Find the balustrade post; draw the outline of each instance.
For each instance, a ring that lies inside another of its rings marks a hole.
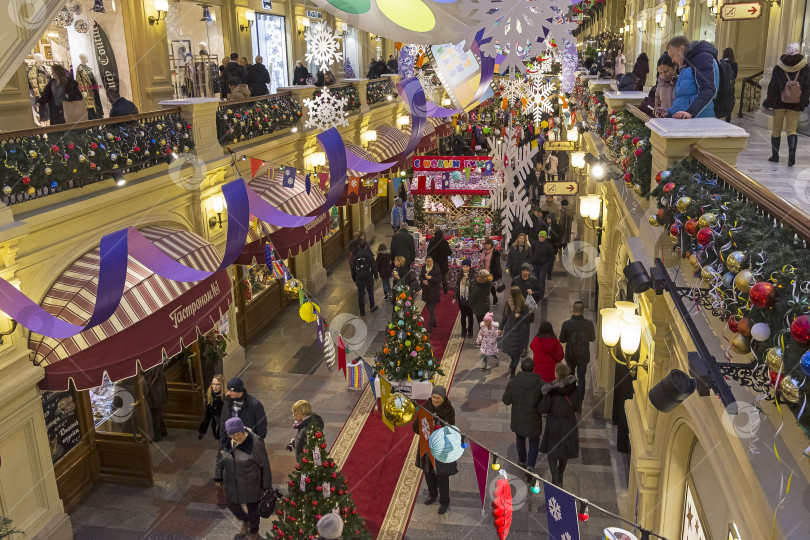
[[[609,91],[605,90],[604,94],[607,106],[609,111],[616,110],[620,111],[620,110],[624,109],[626,104],[634,105],[638,106],[647,97],[647,93],[636,91],[628,91],[624,92],[618,91]]]
[[[194,143],[193,153],[204,162],[208,163],[222,157],[222,146],[217,137],[216,113],[221,100],[214,98],[186,98],[160,101],[159,105],[164,108],[172,108],[179,107],[181,111],[181,116],[185,122],[191,125],[191,136]]]
[[[299,130],[304,130],[304,126],[309,117],[308,108],[304,106],[303,101],[305,99],[312,99],[314,92],[318,88],[312,85],[298,85],[294,86],[280,87],[276,90],[279,92],[290,92],[292,100],[296,102],[300,105],[303,114],[299,122]]]
[[[367,102],[367,86],[370,79],[364,78],[355,78],[353,79],[347,79],[344,81],[355,87],[357,90],[361,106],[360,110],[361,114],[366,114],[369,110],[369,106]]]

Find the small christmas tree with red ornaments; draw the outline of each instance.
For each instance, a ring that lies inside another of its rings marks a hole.
[[[272,538],[278,540],[318,539],[317,524],[322,516],[331,512],[336,513],[343,519],[344,525],[342,539],[356,539],[371,540],[371,534],[365,529],[365,519],[359,515],[348,488],[348,481],[329,455],[325,438],[323,432],[315,426],[310,426],[307,432],[307,439],[303,452],[299,457],[295,470],[289,475],[287,496],[282,498],[278,503],[276,511],[276,520],[272,527]]]

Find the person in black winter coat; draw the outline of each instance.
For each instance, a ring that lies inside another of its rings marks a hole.
[[[314,426],[316,429],[323,430],[324,426],[323,420],[319,415],[314,414],[310,403],[305,400],[299,400],[292,405],[291,410],[294,421],[294,427],[296,430],[296,435],[287,446],[287,451],[294,451],[297,459],[303,452],[306,445],[306,441],[307,431],[310,426]]]
[[[773,125],[771,139],[772,156],[769,161],[778,162],[783,127],[787,134],[789,153],[788,165],[792,167],[795,163],[795,157],[798,140],[796,132],[799,117],[801,112],[810,105],[810,68],[801,53],[798,43],[791,43],[788,47],[786,52],[773,69],[767,92],[767,96],[761,105],[764,109],[773,111]],[[798,102],[792,103],[783,103],[781,94],[786,87],[788,80],[797,81],[801,92]]]
[[[392,273],[393,282],[392,287],[392,296],[396,295],[393,290],[399,285],[407,286],[412,295],[414,295],[420,290],[419,280],[414,276],[406,259],[401,255],[394,257],[394,267]]]
[[[494,248],[494,243],[492,239],[486,237],[481,253],[481,263],[483,268],[489,271],[492,276],[493,283],[490,290],[492,297],[492,305],[497,305],[498,301],[496,287],[495,283],[502,278],[502,273],[500,255],[500,251]]]
[[[245,426],[240,418],[229,418],[225,425],[225,436],[221,439],[216,461],[214,480],[218,489],[225,489],[228,508],[238,520],[242,522],[241,537],[251,540],[258,540],[260,521],[259,506],[263,493],[272,488],[272,475],[269,461],[264,442],[257,434]],[[247,505],[247,514],[242,506]]]
[[[144,372],[144,377],[146,384],[145,399],[150,411],[151,415],[154,436],[152,441],[157,442],[168,435],[167,429],[164,421],[162,407],[168,400],[168,389],[163,362]]]
[[[401,224],[399,230],[392,236],[390,248],[392,258],[396,258],[398,256],[403,256],[407,263],[408,267],[413,264],[415,257],[415,242],[413,237],[408,230],[407,224]]]
[[[243,83],[248,80],[247,74],[245,68],[238,63],[239,55],[236,53],[231,53],[229,62],[223,68],[222,78],[224,97],[230,94],[230,89],[229,84],[231,80],[237,80]]]
[[[486,269],[480,269],[477,274],[474,281],[470,287],[469,300],[469,304],[477,321],[480,326],[486,313],[490,311],[491,307],[489,296],[493,279],[491,274]]]
[[[394,74],[398,73],[398,63],[397,59],[395,59],[393,55],[389,55],[389,58],[386,65],[388,72],[389,73]]]
[[[307,80],[310,76],[310,73],[307,68],[300,60],[298,60],[295,67],[293,77],[293,85],[307,85]]]
[[[220,418],[220,425],[223,426],[228,419],[235,417],[240,418],[247,427],[251,429],[254,433],[265,440],[267,433],[267,419],[263,405],[259,400],[248,394],[241,379],[236,376],[227,382],[227,394],[224,400],[222,412]],[[226,438],[224,431],[221,435],[222,440]]]
[[[438,514],[446,514],[450,502],[449,491],[449,477],[458,473],[456,462],[446,463],[435,460],[435,470],[432,464],[429,455],[426,453],[420,457],[417,453],[415,466],[425,472],[425,479],[428,489],[428,497],[424,500],[424,504],[429,505],[434,503],[438,496],[440,505],[438,510]],[[444,424],[449,425],[456,425],[455,411],[451,403],[447,398],[446,389],[442,386],[433,386],[431,397],[422,407],[428,412],[434,415],[434,423],[436,427],[440,427]],[[412,425],[413,431],[418,434],[420,430],[418,416]]]
[[[446,279],[449,269],[449,259],[452,255],[452,250],[441,229],[436,229],[433,236],[427,244],[426,254],[432,256],[435,263],[441,272],[442,284],[445,293],[447,293],[447,283]]]
[[[646,82],[647,76],[649,72],[649,60],[647,54],[643,52],[638,56],[631,73],[636,76],[637,80],[636,91],[643,91],[643,88]]]
[[[247,83],[249,87],[251,96],[256,96],[265,95],[269,93],[267,85],[271,82],[270,76],[268,70],[263,64],[263,58],[260,56],[256,56],[255,63],[247,68]]]
[[[542,431],[542,417],[539,407],[542,396],[541,390],[544,384],[542,378],[534,372],[534,361],[530,358],[524,358],[521,363],[521,370],[507,385],[501,401],[506,405],[512,407],[511,414],[510,428],[516,437],[519,466],[533,470],[536,464],[539,448],[539,442]],[[528,439],[528,454],[526,445]]]
[[[634,73],[628,73],[622,76],[618,84],[618,90],[621,92],[633,92],[638,91],[638,79]]]
[[[577,401],[580,406],[584,398],[587,366],[590,360],[590,351],[589,344],[595,341],[595,329],[592,321],[584,318],[584,305],[581,301],[577,301],[573,305],[571,318],[563,322],[558,340],[565,345],[565,360],[568,365],[575,373],[578,380],[578,396]]]
[[[523,263],[520,274],[513,279],[512,286],[519,288],[525,299],[530,295],[534,298],[535,302],[539,302],[541,299],[541,293],[538,281],[536,279],[532,274],[532,265],[529,263]]]
[[[64,112],[64,102],[68,102],[79,101],[83,99],[78,83],[60,64],[56,64],[51,67],[53,77],[44,89],[38,101],[39,105],[46,105],[49,111],[50,125],[62,124],[66,123]]]
[[[219,423],[224,402],[223,400],[225,391],[226,384],[223,375],[217,373],[213,378],[209,387],[206,393],[206,399],[205,414],[199,428],[199,439],[203,438],[208,429],[209,425],[211,425],[213,437],[219,441],[221,432]]]
[[[513,283],[520,275],[521,269],[524,263],[531,263],[532,257],[532,249],[525,233],[520,233],[510,248],[507,257],[506,267],[512,279]]]
[[[578,426],[575,412],[579,406],[576,401],[577,385],[576,378],[571,374],[567,364],[560,362],[555,369],[556,379],[552,383],[546,384],[542,387],[542,399],[539,406],[539,412],[546,415],[546,424],[540,444],[539,451],[547,454],[552,478],[552,483],[561,488],[563,484],[563,477],[568,460],[579,456],[579,445]]]
[[[351,277],[357,287],[359,309],[361,317],[365,315],[365,293],[368,292],[370,310],[373,314],[378,308],[374,300],[374,283],[379,277],[377,266],[374,256],[365,240],[358,241],[358,251],[353,257],[351,263]]]
[[[534,243],[532,263],[534,268],[535,276],[538,282],[540,296],[541,300],[545,295],[545,284],[548,274],[549,265],[553,265],[556,257],[556,253],[551,243],[547,240],[548,234],[545,230],[539,233],[538,240]]]
[[[435,317],[435,306],[441,301],[441,288],[443,277],[438,265],[434,264],[434,260],[431,255],[427,255],[424,266],[422,267],[420,275],[420,283],[422,287],[422,297],[426,305],[429,316],[426,322],[426,328],[429,333],[437,325]]]
[[[473,337],[473,310],[469,301],[470,292],[476,276],[471,272],[471,263],[470,259],[464,259],[461,264],[462,269],[455,283],[452,303],[458,303],[461,321],[461,338]]]
[[[518,287],[514,286],[510,288],[509,296],[505,305],[500,325],[502,336],[499,350],[510,357],[510,378],[514,378],[522,353],[527,349],[530,339],[531,312],[526,304],[523,295]]]
[[[393,271],[393,263],[390,251],[384,243],[378,245],[378,251],[376,257],[376,262],[379,275],[382,283],[384,295],[384,299],[387,300],[390,298],[391,283],[391,279]]]

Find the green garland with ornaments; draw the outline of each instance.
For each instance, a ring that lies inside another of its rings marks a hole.
[[[119,123],[62,132],[37,134],[0,141],[0,150],[3,160],[0,170],[0,184],[2,188],[2,203],[9,205],[73,188],[82,187],[111,177],[113,171],[132,172],[156,165],[173,153],[187,152],[194,146],[189,134],[192,126],[183,121],[178,113],[123,123]]]
[[[357,89],[352,85],[347,86],[333,87],[328,88],[330,94],[337,99],[344,98],[347,100],[347,104],[345,108],[346,111],[356,110],[361,108],[361,103]],[[321,95],[321,90],[318,89],[313,92],[313,97],[316,98]]]
[[[233,144],[294,126],[303,115],[300,105],[288,95],[283,95],[255,101],[219,107],[216,114],[217,134],[219,142],[224,145]]]
[[[622,168],[624,182],[638,195],[649,198],[651,187],[652,148],[649,143],[650,131],[641,120],[625,110],[613,110],[608,120],[609,124],[603,135],[609,157],[614,164]]]
[[[795,413],[801,408],[810,390],[810,320],[810,248],[793,230],[781,225],[753,202],[741,198],[739,193],[725,186],[713,172],[691,160],[656,174],[657,185],[651,194],[658,200],[658,212],[649,218],[650,225],[667,227],[671,238],[691,263],[695,276],[702,281],[704,306],[709,306],[713,314],[726,322],[733,336],[729,341],[729,350],[743,356],[753,353],[763,379],[770,379],[770,393],[791,405]],[[806,431],[810,424],[810,419],[802,417],[798,419]]]
[[[381,81],[372,81],[367,84],[367,104],[372,105],[382,101],[388,96],[394,96],[397,92],[392,80],[389,77]]]

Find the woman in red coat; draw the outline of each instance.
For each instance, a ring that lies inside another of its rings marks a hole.
[[[540,375],[543,380],[547,383],[552,383],[555,379],[555,366],[564,359],[564,351],[562,346],[555,334],[551,322],[545,321],[540,324],[537,335],[530,344],[535,365],[534,372]]]

